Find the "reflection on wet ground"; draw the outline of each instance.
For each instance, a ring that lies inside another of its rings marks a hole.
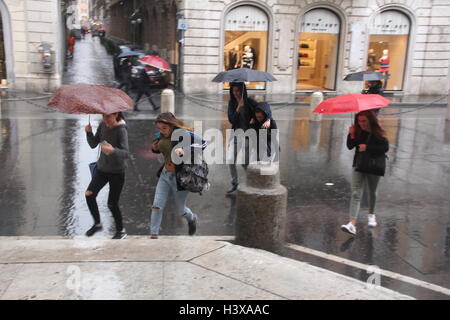
[[[389,159],[386,175],[380,182],[377,209],[379,226],[373,229],[367,227],[367,206],[364,200],[357,227],[359,235],[353,240],[339,230],[339,226],[346,221],[349,209],[351,164],[353,153],[347,150],[345,144],[346,133],[351,120],[349,115],[324,116],[322,121],[309,121],[309,108],[301,106],[288,106],[274,109],[274,116],[280,128],[281,154],[280,172],[282,184],[288,188],[288,213],[286,241],[362,263],[368,264],[450,288],[450,199],[448,195],[450,167],[450,122],[445,120],[445,108],[429,108],[411,112],[411,109],[386,108],[379,117],[390,141]],[[2,99],[0,126],[0,212],[0,236],[21,235],[34,236],[57,235],[81,235],[93,224],[85,200],[84,193],[90,179],[88,164],[97,158],[97,150],[89,149],[84,131],[88,116],[63,114],[46,109],[46,100],[21,101]],[[150,209],[157,181],[156,174],[162,160],[150,150],[151,136],[156,130],[153,120],[156,114],[149,112],[127,114],[131,156],[121,203],[127,233],[135,235],[148,235],[149,229]],[[212,164],[210,170],[211,190],[202,195],[191,194],[188,199],[189,208],[200,215],[198,235],[233,235],[234,218],[236,214],[236,198],[224,196],[230,182],[227,165]],[[177,115],[191,125],[193,119],[202,119],[203,129],[216,128],[224,132],[229,126],[225,112],[226,95],[211,97],[201,103],[185,98],[180,93],[177,97]],[[167,235],[187,235],[187,226],[183,220],[173,215],[170,203],[164,215],[161,233]],[[106,205],[108,188],[104,188],[98,197],[99,207],[105,227],[102,236],[113,234],[113,221]],[[338,272],[367,280],[367,273],[339,266],[327,266]],[[113,73],[95,72],[96,68],[104,69],[103,62],[93,66],[87,60],[84,65],[93,68],[92,74],[104,74],[90,83],[97,83]],[[393,290],[401,286],[383,279]],[[98,124],[99,116],[91,116],[94,128]],[[80,73],[69,66],[73,78]],[[245,171],[239,167],[240,177],[245,177]],[[111,61],[102,56],[105,65]],[[418,295],[429,299],[437,296]],[[318,265],[328,265],[322,261]]]

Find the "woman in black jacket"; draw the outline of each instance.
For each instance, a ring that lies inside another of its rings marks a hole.
[[[378,80],[374,80],[372,81],[368,81],[368,88],[362,91],[364,92],[361,93],[366,94],[377,94],[382,95],[384,90],[383,90],[382,86],[383,87],[382,81]],[[377,108],[370,110],[373,111],[376,116],[378,116],[380,109],[381,108]]]
[[[359,213],[361,198],[367,185],[369,200],[369,205],[368,226],[373,227],[377,226],[375,215],[376,192],[380,177],[384,175],[384,169],[380,170],[374,169],[364,172],[360,172],[357,163],[358,158],[364,153],[371,159],[378,157],[383,157],[389,149],[389,144],[384,131],[379,124],[376,116],[370,109],[356,114],[354,124],[349,127],[349,133],[347,139],[347,146],[349,150],[355,148],[355,155],[353,161],[352,184],[351,188],[352,192],[351,196],[350,213],[349,223],[341,226],[341,230],[352,235],[356,235],[356,221]]]

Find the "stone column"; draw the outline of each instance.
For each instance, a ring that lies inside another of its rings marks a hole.
[[[311,97],[310,108],[310,120],[315,121],[320,121],[322,120],[322,116],[321,114],[313,113],[313,111],[317,106],[319,104],[323,101],[323,93],[321,92],[314,92]]]
[[[240,184],[237,191],[237,196],[235,230],[235,236],[236,244],[277,252],[284,243],[287,199],[287,190],[284,186],[280,185],[279,171],[278,164],[259,165],[249,165],[247,169],[247,179],[246,183]]]
[[[162,113],[166,112],[170,112],[174,114],[175,114],[175,98],[174,91],[171,89],[164,89],[161,94],[161,111]]]

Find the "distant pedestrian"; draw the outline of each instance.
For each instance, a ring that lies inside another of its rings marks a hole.
[[[271,130],[277,130],[278,128],[275,120],[273,119],[270,120],[270,127],[266,129],[263,128],[263,124],[268,120],[271,113],[270,106],[267,102],[259,102],[256,106],[255,111],[255,115],[256,121],[251,122],[251,128],[256,129],[257,139],[257,143],[256,147],[257,153],[257,161],[261,161],[265,158],[273,161],[278,159],[277,150],[272,150],[272,139],[277,139],[276,133]],[[266,149],[261,151],[266,153],[261,160],[260,154],[260,138],[264,135],[260,134],[260,130],[267,130],[267,139],[263,145],[266,145]],[[275,141],[274,146],[278,147],[278,141]]]
[[[72,33],[67,37],[67,41],[68,55],[70,58],[73,58],[75,42],[75,38]]]
[[[198,216],[191,211],[186,205],[186,202],[189,191],[185,190],[179,186],[176,175],[176,172],[181,169],[182,164],[176,165],[172,160],[172,150],[180,141],[172,141],[172,134],[177,131],[182,130],[187,131],[191,137],[191,151],[197,147],[204,149],[205,145],[204,141],[193,133],[191,128],[187,127],[181,120],[176,119],[171,112],[159,114],[156,120],[156,125],[159,131],[158,137],[152,142],[152,151],[155,153],[161,153],[164,157],[164,164],[159,170],[157,174],[159,179],[156,188],[154,200],[151,213],[151,225],[150,236],[153,240],[158,238],[164,209],[170,193],[172,193],[175,204],[175,213],[186,218],[188,225],[188,235],[194,235],[196,231]],[[181,147],[174,150],[178,155],[183,155],[184,151]]]
[[[128,93],[132,86],[131,72],[133,64],[133,58],[131,57],[128,57],[121,59],[119,67],[120,68],[120,72],[121,82],[118,87],[118,89],[122,89],[122,87],[125,87],[125,93],[129,94]]]
[[[94,219],[94,224],[86,233],[87,236],[91,236],[102,229],[98,207],[96,200],[97,195],[104,186],[109,183],[108,207],[112,213],[115,221],[116,231],[113,239],[122,239],[127,236],[123,227],[122,216],[119,206],[119,200],[125,179],[125,170],[127,166],[127,160],[129,156],[128,145],[128,136],[126,126],[123,115],[120,112],[106,115],[103,115],[103,120],[98,127],[95,136],[92,132],[92,128],[90,124],[85,127],[88,142],[91,148],[95,148],[100,144],[101,151],[100,156],[97,162],[97,169],[89,185],[85,194],[88,207]]]
[[[361,198],[366,188],[368,192],[369,208],[368,223],[369,227],[374,227],[377,225],[375,213],[375,208],[377,192],[377,187],[381,176],[383,176],[385,168],[381,165],[362,170],[363,164],[367,164],[369,161],[378,163],[377,159],[384,158],[389,149],[389,144],[384,131],[379,125],[377,117],[369,110],[356,114],[354,125],[349,127],[349,133],[347,139],[347,146],[349,150],[356,148],[353,164],[351,188],[350,216],[349,223],[341,226],[341,230],[352,235],[356,235],[356,222],[360,209]],[[367,158],[367,162],[362,160]]]
[[[384,91],[383,88],[383,84],[381,80],[374,80],[372,81],[368,81],[368,87],[361,92],[364,94],[378,94],[382,95]],[[377,117],[379,113],[381,108],[377,108],[375,109],[371,109],[375,114]]]
[[[247,96],[247,90],[245,84],[242,82],[232,82],[230,85],[230,99],[228,105],[228,118],[233,130],[242,129],[245,133],[250,127],[250,123],[253,118],[255,122],[255,110],[257,102]],[[249,163],[249,142],[246,137],[244,142],[236,136],[233,136],[228,147],[233,151],[233,160],[229,167],[231,178],[231,188],[227,192],[228,195],[232,194],[237,188],[239,183],[236,163],[239,152],[245,152],[244,168],[246,168]],[[266,129],[270,127],[270,120],[273,115],[269,111],[268,120],[263,123],[262,128]]]
[[[151,96],[150,87],[150,83],[149,77],[146,72],[146,68],[138,68],[137,83],[137,87],[138,91],[137,95],[135,99],[134,108],[135,111],[139,111],[138,106],[139,101],[141,98],[144,93],[147,97],[154,110],[158,110],[160,107],[155,104]]]

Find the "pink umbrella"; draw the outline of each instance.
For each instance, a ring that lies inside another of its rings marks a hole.
[[[148,55],[139,59],[139,61],[140,61],[151,66],[164,70],[169,71],[170,73],[171,69],[169,62],[158,56],[152,55]]]
[[[127,110],[133,109],[133,101],[126,93],[121,90],[100,85],[96,85],[79,83],[70,85],[63,86],[55,91],[52,95],[48,104],[50,106],[66,113],[77,114],[109,114]]]
[[[328,99],[322,102],[315,108],[314,113],[330,114],[347,113],[357,113],[362,111],[385,107],[391,103],[391,101],[377,94],[348,94]]]

